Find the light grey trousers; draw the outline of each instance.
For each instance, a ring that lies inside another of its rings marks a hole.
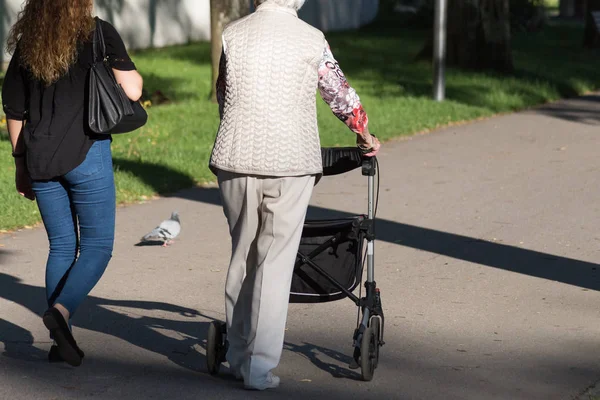
[[[243,376],[247,384],[264,380],[267,374],[279,364],[283,347],[291,281],[304,221],[315,181],[315,176],[273,178],[242,175],[219,171],[218,178],[225,216],[229,225],[232,242],[232,254],[226,284],[226,311],[229,347],[227,358],[232,368]]]

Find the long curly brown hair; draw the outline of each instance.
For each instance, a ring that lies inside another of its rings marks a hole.
[[[78,44],[90,39],[94,26],[94,20],[92,16],[93,0],[26,0],[25,5],[19,15],[18,20],[11,30],[7,41],[8,49],[12,54],[19,46],[20,62],[35,78],[49,85],[61,78],[77,60]]]

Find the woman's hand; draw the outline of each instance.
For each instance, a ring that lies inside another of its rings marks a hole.
[[[376,156],[380,149],[381,145],[378,139],[374,136],[367,132],[362,135],[357,135],[357,146],[365,153],[364,156],[368,157],[372,157]]]
[[[25,164],[24,159],[16,159],[15,166],[16,164],[16,174],[15,178],[16,188],[19,194],[24,197],[30,200],[35,200],[35,194],[32,188],[31,180]]]

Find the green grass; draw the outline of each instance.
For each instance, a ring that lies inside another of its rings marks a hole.
[[[600,87],[600,71],[597,67],[600,57],[581,48],[582,28],[575,26],[549,26],[543,32],[532,34],[517,34],[514,39],[515,74],[511,76],[471,72],[449,69],[447,77],[447,102],[437,103],[431,100],[432,70],[429,63],[413,61],[425,40],[426,32],[381,26],[367,28],[360,32],[328,34],[331,46],[347,76],[360,95],[370,118],[372,131],[384,140],[438,127],[452,122],[469,120],[524,108],[568,96],[584,93]],[[113,146],[119,202],[135,202],[157,194],[170,193],[182,188],[214,180],[206,165],[218,123],[217,106],[208,101],[210,86],[209,44],[197,43],[184,46],[138,52],[133,58],[145,79],[146,90],[150,93],[160,90],[172,102],[149,108],[149,124],[136,133],[115,136]],[[5,137],[0,138],[0,192],[0,229],[11,229],[40,221],[35,205],[14,194],[12,159],[8,155],[11,147]],[[319,100],[319,122],[323,146],[352,145],[355,137],[330,112],[325,104]]]
[[[556,10],[560,9],[559,8],[559,0],[544,0],[544,4],[547,9]]]

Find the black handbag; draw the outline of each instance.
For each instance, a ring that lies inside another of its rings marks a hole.
[[[100,134],[114,134],[131,132],[145,125],[149,117],[139,101],[131,101],[126,95],[121,85],[117,83],[113,71],[107,61],[105,42],[100,21],[97,17],[93,43],[93,63],[90,69],[88,103],[88,120],[90,129],[94,132]]]

